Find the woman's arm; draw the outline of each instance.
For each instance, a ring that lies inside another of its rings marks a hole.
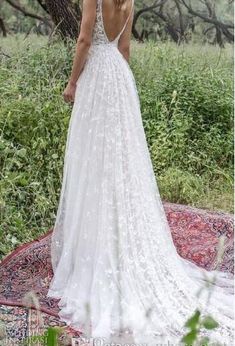
[[[129,62],[130,52],[130,46],[132,31],[132,27],[134,14],[134,10],[132,10],[131,16],[125,29],[119,40],[118,48],[119,50],[122,54],[125,59]]]
[[[92,39],[93,29],[95,24],[96,14],[96,0],[84,0],[83,3],[82,18],[80,32],[79,36],[77,40],[76,48],[71,74],[67,85],[63,93],[63,95],[65,102],[73,102],[74,100],[76,88],[76,83],[80,75],[86,61],[88,52],[91,45]]]

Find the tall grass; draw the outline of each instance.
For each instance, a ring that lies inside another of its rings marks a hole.
[[[201,207],[232,211],[232,152],[233,146],[232,125],[232,54],[229,47],[222,51],[212,47],[189,46],[178,48],[170,43],[158,45],[149,43],[144,45],[133,44],[133,53],[131,63],[136,79],[140,98],[145,132],[162,198],[174,202],[185,203]],[[66,47],[58,41],[49,45],[45,39],[41,40],[31,37],[26,40],[17,37],[2,40],[0,55],[1,62],[0,77],[1,106],[0,113],[0,160],[1,180],[0,184],[1,194],[0,199],[1,217],[0,252],[1,256],[9,252],[16,244],[28,241],[44,232],[53,225],[60,191],[65,144],[71,107],[64,103],[61,96],[71,67],[72,47]]]
[[[143,121],[155,172],[158,180],[163,198],[168,200],[212,209],[233,210],[232,190],[233,142],[233,62],[232,51],[229,46],[224,50],[209,46],[187,45],[179,47],[169,43],[158,45],[154,44],[142,45],[134,45],[132,64],[136,77],[142,108]]]

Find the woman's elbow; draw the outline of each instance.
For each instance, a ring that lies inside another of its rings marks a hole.
[[[119,49],[122,54],[126,56],[130,54],[130,49],[129,45],[127,46],[120,46]]]
[[[119,49],[119,50],[123,56],[128,62],[129,60],[130,52],[130,48],[129,46],[125,46],[124,48],[124,46],[120,46]]]
[[[80,36],[78,39],[78,44],[79,46],[84,48],[85,49],[89,49],[91,45],[92,41],[91,38],[84,36]]]

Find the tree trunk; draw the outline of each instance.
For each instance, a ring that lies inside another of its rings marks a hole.
[[[221,48],[224,48],[224,44],[222,36],[222,33],[219,27],[217,25],[216,27],[216,43],[218,43]]]
[[[154,14],[160,18],[165,24],[165,29],[166,31],[170,36],[175,43],[179,44],[179,37],[178,33],[176,29],[172,23],[170,23],[170,21],[169,17],[167,17],[160,12],[154,11]]]
[[[2,31],[3,35],[3,37],[6,37],[7,35],[7,31],[3,20],[0,16],[0,30]]]
[[[79,4],[74,1],[70,0],[45,0],[46,8],[50,14],[52,20],[56,26],[56,30],[58,30],[61,35],[63,39],[70,38],[74,40],[78,37],[81,18],[81,13],[80,9]]]

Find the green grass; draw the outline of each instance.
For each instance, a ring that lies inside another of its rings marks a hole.
[[[131,64],[137,82],[145,131],[156,175],[162,198],[169,201],[188,204],[204,208],[217,209],[231,212],[233,208],[233,135],[232,131],[233,111],[232,49],[228,47],[224,50],[208,46],[186,46],[178,47],[170,43],[156,45],[150,43],[142,45],[134,43]],[[0,257],[10,252],[17,244],[28,241],[40,235],[53,225],[60,191],[65,143],[71,107],[64,103],[61,96],[71,65],[72,51],[59,42],[48,43],[45,38],[39,39],[33,36],[24,41],[20,35],[1,40],[0,92],[1,96],[0,121],[0,169],[1,173],[0,190],[1,225],[0,236]]]
[[[143,121],[155,172],[163,198],[176,202],[189,204],[204,208],[233,211],[233,74],[233,52],[230,46],[223,50],[211,46],[187,45],[178,47],[170,43],[158,45],[154,44],[142,45],[134,44],[132,66],[134,70],[142,106]]]

